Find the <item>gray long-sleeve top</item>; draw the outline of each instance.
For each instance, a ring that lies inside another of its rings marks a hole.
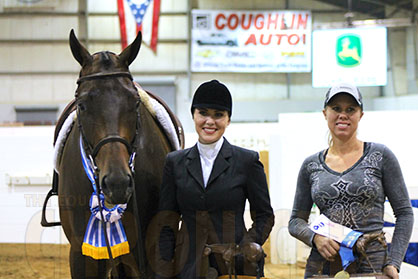
[[[321,212],[334,222],[364,233],[382,230],[384,223],[383,217],[384,213],[384,203],[387,196],[396,218],[395,229],[392,240],[390,253],[386,264],[392,264],[399,269],[406,252],[413,226],[413,214],[407,190],[398,161],[393,153],[385,146],[381,144],[365,142],[363,156],[353,166],[341,173],[332,170],[325,163],[326,150],[319,152],[305,159],[299,173],[293,208],[289,223],[289,233],[312,248],[314,232],[309,229],[308,220],[313,203],[317,205]]]

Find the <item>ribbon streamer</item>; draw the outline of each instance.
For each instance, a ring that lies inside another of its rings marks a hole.
[[[353,262],[356,260],[356,256],[354,256],[352,248],[358,239],[364,233],[360,232],[354,230],[347,234],[347,235],[342,242],[340,248],[339,253],[342,261],[342,265],[344,270]]]
[[[86,156],[83,145],[82,139],[80,136],[80,148],[82,161],[85,172],[91,183],[93,188],[93,192],[89,203],[92,214],[91,215],[86,230],[82,247],[82,254],[93,258],[94,259],[109,259],[109,254],[107,250],[105,235],[103,228],[103,221],[108,234],[112,255],[115,258],[130,252],[129,244],[127,240],[126,234],[121,221],[121,218],[127,206],[126,204],[119,204],[110,209],[107,208],[104,203],[104,195],[100,194],[98,199],[96,191],[97,189],[93,166],[92,162]],[[102,221],[99,206],[99,201],[102,208],[102,212],[105,220]]]

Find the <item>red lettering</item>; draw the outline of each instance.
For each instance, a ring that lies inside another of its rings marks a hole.
[[[292,35],[288,36],[288,43],[291,45],[295,45],[299,43],[300,39],[298,35],[296,34],[290,34]]]
[[[231,14],[228,19],[228,27],[232,30],[236,29],[239,23],[238,16],[235,14]]]
[[[274,35],[278,38],[277,45],[280,45],[281,44],[281,40],[283,36],[287,37],[287,35],[283,34],[276,34]]]
[[[290,27],[289,28],[289,29],[293,29],[294,28],[295,18],[295,14],[292,14],[292,22]]]
[[[275,18],[273,20],[272,15],[273,14],[269,14],[268,16],[267,29],[270,29],[270,27],[273,23],[274,25],[274,29],[277,29],[279,15],[277,14],[275,14]]]
[[[221,20],[225,20],[226,18],[224,14],[218,14],[215,19],[215,27],[220,30],[224,29],[225,27],[225,23],[220,23]]]
[[[268,41],[266,42],[263,41],[264,35],[265,34],[261,34],[260,38],[260,42],[262,45],[266,45],[270,44],[272,36],[271,34],[269,35],[268,36]]]
[[[307,27],[307,22],[309,18],[309,13],[308,15],[306,12],[305,17],[304,19],[302,14],[299,14],[298,17],[298,24],[297,29],[301,28],[299,27],[303,27],[303,29],[306,29]]]
[[[306,34],[298,35],[300,34],[289,34],[291,35],[285,34],[262,34],[258,35],[254,33],[250,35],[245,43],[245,45],[250,45],[250,44],[255,46],[260,45],[268,45],[272,44],[273,38],[277,38],[277,45],[281,45],[282,42],[291,45],[296,45],[300,43],[306,44]]]
[[[257,41],[255,35],[256,34],[251,34],[248,38],[246,42],[245,41],[245,45],[251,44],[256,45],[257,45]]]
[[[247,30],[249,29],[251,25],[252,17],[254,15],[250,14],[249,13],[248,23],[246,26],[245,23],[246,14],[242,14],[242,20],[241,25],[242,29]]]
[[[264,18],[263,14],[259,14],[255,17],[254,24],[255,28],[259,30],[263,28],[264,26]]]

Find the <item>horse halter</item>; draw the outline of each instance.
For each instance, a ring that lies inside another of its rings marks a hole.
[[[97,73],[84,76],[78,78],[77,83],[78,84],[82,83],[84,81],[96,79],[102,79],[112,77],[128,77],[132,82],[133,80],[133,79],[132,75],[128,72],[111,72],[109,73]]]
[[[80,133],[85,147],[87,147],[87,154],[91,162],[94,169],[96,175],[98,174],[99,170],[95,162],[95,158],[100,150],[105,144],[113,142],[119,142],[123,144],[127,149],[129,156],[130,154],[129,165],[132,173],[134,173],[134,166],[136,154],[136,141],[139,131],[139,113],[137,109],[136,126],[136,131],[131,143],[130,143],[124,138],[118,135],[109,135],[99,140],[97,144],[93,147],[88,141],[85,135],[81,122],[80,112],[78,106],[76,110],[77,116],[77,120]],[[80,77],[78,78],[77,83],[79,86],[82,82],[86,81],[98,79],[102,79],[120,77],[127,77],[133,82],[133,76],[128,72],[111,72],[109,73],[97,73]]]

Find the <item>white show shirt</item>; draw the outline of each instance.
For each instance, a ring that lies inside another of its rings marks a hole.
[[[200,156],[204,185],[206,187],[211,172],[213,167],[214,162],[221,148],[224,141],[224,137],[221,137],[218,141],[210,144],[203,144],[199,142],[197,144],[198,149]]]

